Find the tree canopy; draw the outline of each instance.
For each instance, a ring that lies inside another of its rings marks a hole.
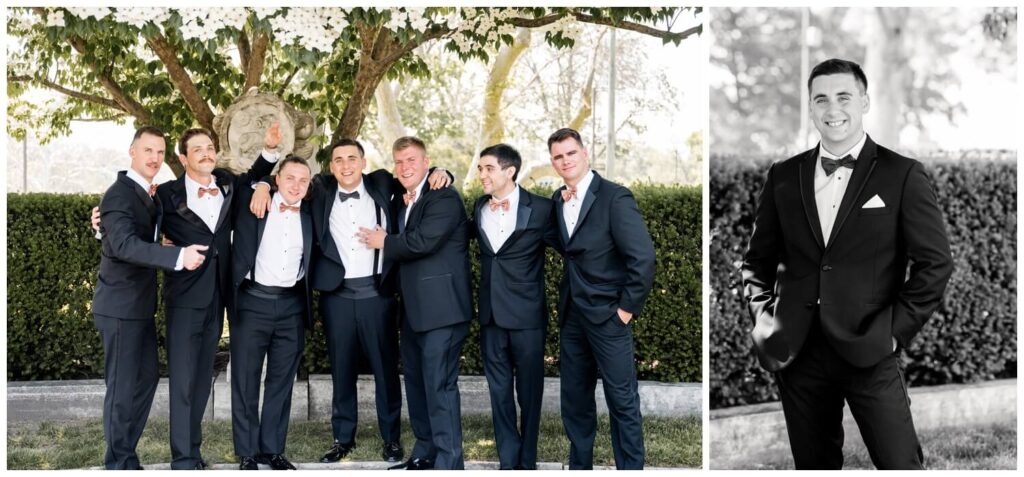
[[[326,131],[320,142],[358,135],[380,80],[402,76],[424,77],[430,74],[426,61],[416,54],[418,46],[438,41],[464,61],[478,59],[487,62],[503,45],[512,45],[518,27],[543,32],[544,41],[558,48],[573,47],[580,23],[606,25],[642,33],[676,43],[703,30],[700,24],[679,32],[672,29],[682,15],[699,14],[702,8],[349,8],[222,8],[61,7],[9,9],[8,34],[19,41],[8,53],[8,133],[19,139],[30,129],[42,140],[69,133],[73,119],[128,121],[160,126],[173,135],[196,125],[213,130],[213,117],[252,87],[276,94],[300,110],[312,112]],[[31,85],[62,93],[66,100],[40,105],[23,95]]]

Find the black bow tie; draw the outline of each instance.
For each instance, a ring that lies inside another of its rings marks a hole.
[[[851,155],[847,155],[840,159],[832,159],[824,157],[821,158],[822,166],[823,170],[825,171],[827,176],[831,176],[839,167],[844,167],[853,169],[857,160]]]
[[[359,191],[355,191],[350,193],[346,193],[339,190],[338,195],[340,202],[344,203],[346,201],[351,198],[355,199],[359,199],[360,197]]]

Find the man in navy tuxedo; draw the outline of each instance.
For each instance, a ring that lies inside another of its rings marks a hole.
[[[309,201],[303,200],[309,187],[311,171],[307,162],[298,156],[289,156],[281,162],[276,179],[278,192],[273,195],[270,211],[261,218],[248,210],[253,193],[252,187],[240,188],[233,246],[232,281],[236,313],[230,317],[231,353],[232,429],[235,453],[240,459],[240,470],[258,470],[258,463],[265,463],[275,470],[291,470],[296,469],[284,456],[294,382],[304,347],[304,332],[312,323],[310,282],[308,272],[314,242]],[[261,376],[265,359],[266,365],[262,409],[260,405]]]
[[[753,326],[751,334],[760,365],[776,374],[796,469],[841,469],[843,462],[843,406],[848,402],[873,462],[879,469],[922,469],[924,457],[913,425],[906,385],[897,353],[909,344],[939,304],[953,267],[944,221],[922,164],[874,143],[864,131],[862,120],[870,105],[865,74],[857,63],[832,58],[815,66],[808,80],[810,114],[821,137],[819,146],[771,166],[759,198],[752,233],[742,266],[744,289]]]
[[[399,466],[408,469],[464,469],[458,383],[459,359],[468,330],[468,322],[472,319],[466,211],[459,193],[450,187],[431,191],[427,183],[429,161],[425,144],[416,137],[402,137],[393,144],[395,175],[406,191],[395,195],[392,203],[396,210],[397,233],[390,233],[380,228],[360,231],[361,240],[374,249],[381,249],[386,260],[393,260],[399,264],[399,288],[402,300],[402,326],[400,346],[411,426],[417,441],[407,462]]]
[[[570,442],[569,466],[573,469],[591,469],[593,462],[593,442],[596,431],[596,407],[594,395],[598,371],[601,375],[610,418],[612,447],[617,469],[643,469],[645,452],[634,353],[632,321],[639,314],[652,287],[655,269],[655,253],[652,241],[632,193],[626,188],[605,179],[590,169],[588,152],[576,130],[565,128],[554,133],[547,139],[552,166],[566,183],[553,194],[559,249],[563,251],[563,271],[558,308],[560,327],[561,412],[564,426]]]
[[[500,469],[535,469],[544,379],[544,354],[547,319],[544,274],[545,245],[557,241],[551,200],[530,193],[515,183],[522,164],[521,155],[509,145],[498,144],[486,148],[480,154],[478,170],[484,193],[476,202],[474,208],[474,225],[469,229],[479,240],[481,275],[479,294],[479,316],[481,327],[481,346],[490,396]],[[521,420],[517,419],[516,402],[521,410]]]
[[[131,169],[118,173],[117,180],[106,191],[101,201],[101,259],[92,307],[95,323],[101,335],[105,355],[104,372],[106,388],[103,416],[106,445],[105,465],[106,469],[142,469],[135,448],[145,426],[159,379],[154,316],[157,298],[157,270],[194,270],[203,264],[205,245],[196,245],[165,247],[159,244],[158,235],[164,213],[164,207],[152,182],[163,163],[166,145],[164,133],[156,127],[147,126],[137,129],[129,150]]]

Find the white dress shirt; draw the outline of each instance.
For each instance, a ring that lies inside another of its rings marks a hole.
[[[509,207],[507,211],[500,207],[494,210],[491,209],[489,202],[484,204],[481,214],[481,226],[491,246],[496,253],[499,250],[515,229],[517,222],[517,213],[520,194],[518,185],[516,185],[513,190],[508,196],[500,198],[492,196],[492,200],[500,201],[508,199],[509,203]]]
[[[187,200],[187,207],[199,217],[207,225],[211,232],[215,231],[216,225],[220,215],[224,200],[223,192],[218,189],[215,176],[211,176],[209,185],[203,186],[186,174],[185,177],[185,185]],[[216,195],[206,192],[202,198],[199,197],[199,189],[217,190]]]
[[[403,225],[407,224],[408,218],[412,208],[422,197],[423,191],[423,187],[427,180],[427,176],[425,175],[421,182],[417,185],[416,189],[416,195],[412,202],[407,205],[406,208]]]
[[[826,245],[830,242],[830,236],[838,211],[854,169],[843,167],[837,168],[831,176],[827,175],[822,166],[821,158],[840,159],[848,155],[857,159],[865,143],[867,137],[865,133],[861,138],[851,149],[841,154],[833,154],[825,149],[823,145],[819,147],[819,157],[817,161],[814,176],[815,201],[819,220],[822,230],[822,236]]]
[[[302,265],[303,239],[300,213],[288,211],[280,212],[280,204],[285,203],[280,193],[275,193],[257,254],[255,268],[255,281],[261,285],[281,287],[291,287],[305,274]],[[301,202],[289,205],[299,206]]]
[[[576,186],[576,196],[563,203],[563,214],[568,235],[571,239],[579,219],[582,203],[594,177],[593,170],[589,170],[584,177]]]
[[[373,269],[375,250],[368,247],[358,240],[357,235],[360,228],[374,229],[377,224],[376,213],[377,205],[367,191],[362,180],[354,191],[359,193],[359,198],[350,198],[342,202],[338,194],[334,194],[334,202],[329,219],[329,229],[342,261],[345,271],[345,279],[372,276],[374,273]],[[382,210],[380,214],[382,228],[386,229],[387,225],[386,214]],[[381,272],[383,263],[383,251],[381,251],[377,266],[377,272]],[[351,193],[340,187],[339,192]]]

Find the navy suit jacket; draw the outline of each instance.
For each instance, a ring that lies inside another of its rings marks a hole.
[[[330,217],[339,187],[337,180],[327,172],[315,175],[310,188],[312,207],[313,228],[316,241],[313,253],[311,277],[313,288],[320,291],[331,292],[340,288],[344,283],[345,269],[338,248],[330,231]],[[390,172],[383,169],[379,169],[369,174],[362,174],[364,186],[385,219],[388,233],[397,233],[397,224],[391,202],[394,178]],[[384,260],[378,291],[382,296],[391,296],[395,293],[394,275],[394,262]]]
[[[895,337],[899,345],[906,346],[938,306],[953,267],[942,215],[922,164],[875,144],[869,136],[856,162],[827,245],[823,239],[814,194],[814,173],[818,160],[817,147],[771,166],[758,201],[753,230],[742,267],[744,293],[754,327],[751,334],[761,366],[775,372],[792,363],[802,346],[818,307],[823,333],[842,358],[857,367],[869,367],[893,352],[891,337]],[[863,208],[875,195],[884,203],[884,207]]]
[[[233,269],[232,277],[234,296],[234,305],[237,309],[238,295],[244,282],[250,273],[254,273],[257,254],[262,241],[269,214],[265,214],[262,219],[257,218],[248,208],[254,191],[249,187],[243,187],[238,190],[239,195],[235,217],[234,241],[232,249]],[[310,211],[311,205],[310,200],[301,200],[300,212],[303,237],[303,246],[302,265],[305,271],[304,279],[300,281],[306,304],[305,322],[307,327],[312,327],[311,281],[309,277],[312,252],[314,241],[312,219]]]
[[[611,318],[618,319],[617,309],[621,308],[635,316],[641,312],[644,303],[652,288],[655,270],[655,252],[652,241],[632,193],[626,188],[604,179],[594,171],[594,177],[583,200],[578,221],[572,237],[568,236],[563,212],[562,187],[555,191],[553,199],[559,239],[563,253],[563,277],[560,287],[559,313],[560,323],[564,323],[570,304],[594,323],[601,323]]]
[[[384,259],[399,262],[399,285],[406,318],[414,332],[423,332],[472,320],[472,307],[470,287],[470,273],[467,246],[467,216],[460,194],[452,187],[432,191],[426,182],[410,212],[408,221],[402,233],[386,235],[384,246]],[[395,194],[392,200],[397,222],[404,219],[405,209],[401,194]]]
[[[193,244],[208,245],[208,249],[203,253],[207,258],[199,268],[193,271],[166,271],[163,289],[165,303],[172,306],[195,308],[206,308],[212,303],[215,280],[219,284],[225,305],[231,308],[230,292],[232,288],[231,277],[231,235],[235,209],[239,190],[251,187],[251,179],[263,177],[275,166],[260,156],[248,172],[237,175],[221,168],[213,171],[219,189],[224,198],[215,230],[211,232],[205,222],[188,207],[184,174],[176,180],[165,183],[158,187],[157,194],[165,206],[162,230],[165,236],[179,246],[187,246]],[[213,269],[213,257],[217,258],[217,268]]]
[[[151,198],[145,190],[126,175],[126,171],[120,171],[116,180],[106,191],[100,203],[101,217],[101,258],[92,307],[95,314],[122,319],[135,320],[152,320],[156,309],[157,293],[157,267],[172,271],[182,248],[162,246],[154,239],[163,215],[163,208],[158,195]]]
[[[547,319],[544,272],[545,245],[557,241],[554,217],[552,213],[552,201],[531,193],[520,187],[515,229],[499,249],[495,250],[483,229],[482,214],[492,196],[488,194],[480,197],[474,207],[474,224],[468,228],[479,240],[481,275],[479,295],[479,317],[482,325],[493,323],[505,329],[545,328]]]

